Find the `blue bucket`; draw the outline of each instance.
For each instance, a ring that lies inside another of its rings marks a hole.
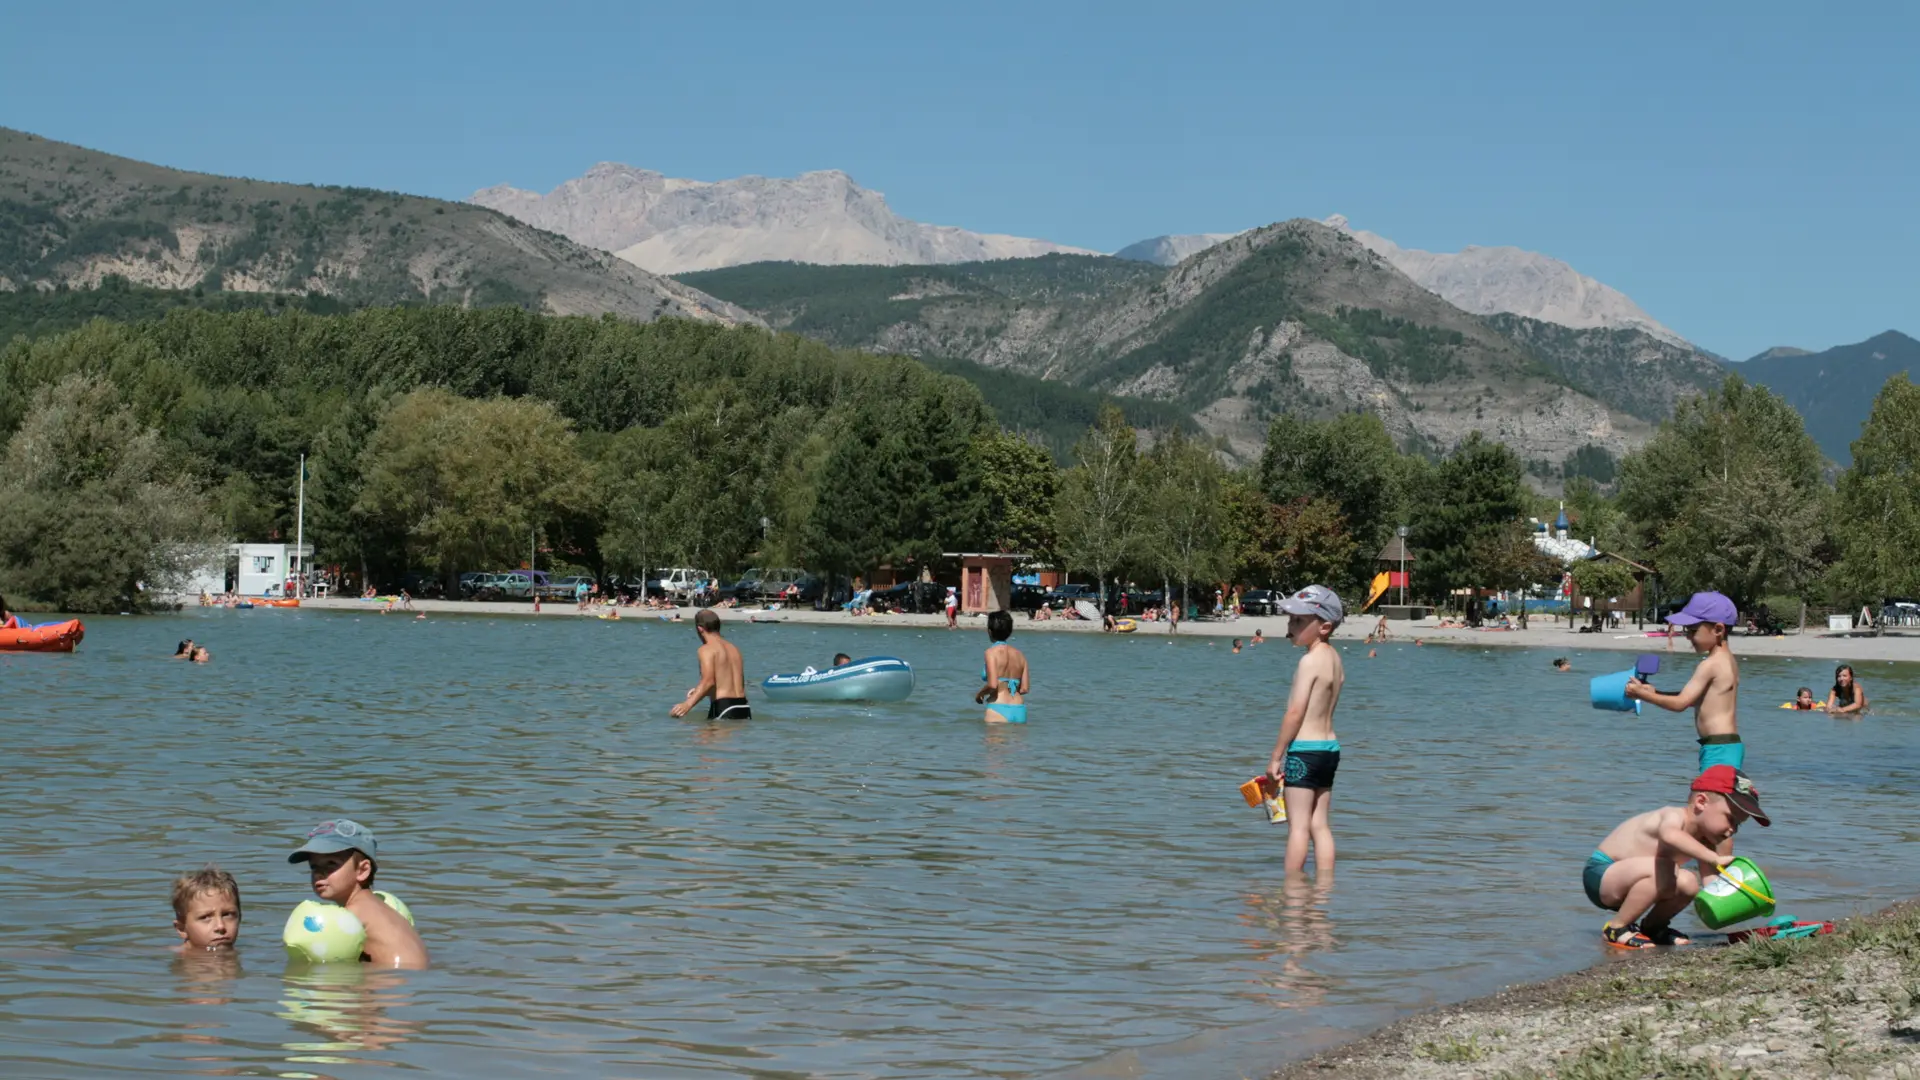
[[[1590,702],[1593,709],[1638,713],[1640,703],[1626,696],[1626,687],[1637,675],[1636,669],[1629,670],[1593,677],[1590,681]]]

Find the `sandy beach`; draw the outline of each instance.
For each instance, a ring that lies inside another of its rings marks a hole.
[[[1662,1077],[1695,1078],[1844,1076],[1896,1080],[1920,1078],[1920,1020],[1916,1020],[1916,977],[1920,972],[1920,907],[1910,903],[1840,924],[1837,934],[1803,940],[1664,950],[1661,955],[1622,956],[1560,979],[1511,988],[1497,995],[1416,1015],[1363,1039],[1277,1070],[1269,1080],[1332,1076],[1362,1080],[1437,1080],[1444,1077]]]
[[[1527,630],[1480,630],[1439,626],[1436,619],[1389,623],[1395,641],[1418,639],[1426,645],[1533,648],[1559,651],[1606,650],[1629,652],[1666,652],[1668,639],[1627,625],[1601,633],[1578,633],[1564,620],[1536,616]],[[1843,661],[1920,661],[1920,630],[1890,632],[1877,637],[1863,634],[1836,634],[1812,628],[1775,637],[1735,635],[1731,641],[1735,654]],[[820,612],[807,609],[767,610],[756,608],[718,609],[725,621],[927,629],[944,627],[944,615],[883,614],[856,618],[843,611]],[[583,614],[571,602],[543,603],[538,613],[525,602],[462,602],[414,600],[414,613],[540,618],[594,618],[607,609],[596,607]],[[1249,638],[1259,629],[1270,642],[1284,639],[1286,616],[1242,616],[1236,619],[1203,619],[1181,622],[1179,635]],[[1015,634],[1038,632],[1100,633],[1100,625],[1082,620],[1056,618],[1040,622],[1016,615]],[[374,612],[385,606],[374,601],[338,598],[303,600],[306,609]],[[620,608],[621,620],[691,620],[697,608],[685,607],[670,611]],[[1350,617],[1335,639],[1350,642],[1363,636],[1376,624],[1374,615]],[[961,616],[960,629],[983,633],[984,616]],[[1166,635],[1166,623],[1141,623],[1136,635]],[[1685,657],[1691,651],[1684,639],[1674,638],[1671,652]]]

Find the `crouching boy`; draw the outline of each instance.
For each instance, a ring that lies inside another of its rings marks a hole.
[[[1716,851],[1749,818],[1766,827],[1771,823],[1759,805],[1757,789],[1744,773],[1724,763],[1706,769],[1693,783],[1686,804],[1666,807],[1635,816],[1615,828],[1588,859],[1582,878],[1587,896],[1597,907],[1619,913],[1602,928],[1603,940],[1613,947],[1631,950],[1692,943],[1669,923],[1699,892],[1702,876],[1713,876],[1728,860]],[[1701,868],[1698,875],[1681,867],[1691,859]]]
[[[425,968],[428,964],[426,947],[408,919],[389,906],[374,892],[377,870],[377,841],[369,829],[346,818],[322,822],[308,832],[305,844],[289,856],[289,863],[307,862],[314,892],[319,898],[344,906],[360,920],[367,932],[361,960],[385,968]]]

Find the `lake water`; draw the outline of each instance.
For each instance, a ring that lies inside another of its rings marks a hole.
[[[1389,646],[1371,661],[1349,643],[1334,824],[1340,841],[1337,879],[1287,881],[1279,866],[1284,831],[1244,806],[1234,788],[1266,762],[1297,653],[1277,642],[1232,655],[1222,640],[1016,633],[1035,670],[1030,726],[986,729],[972,703],[985,633],[736,625],[752,678],[827,662],[835,650],[906,657],[921,679],[912,701],[888,708],[758,707],[757,720],[722,726],[665,715],[695,677],[689,625],[218,610],[143,619],[98,618],[73,656],[0,656],[0,806],[0,1074],[369,1076],[386,1066],[462,1075],[709,1077],[1243,1077],[1398,1013],[1605,961],[1578,873],[1594,843],[1627,814],[1682,799],[1695,757],[1689,716],[1597,714],[1586,706],[1586,677],[1631,658],[1574,651],[1575,675],[1551,673],[1544,652]],[[1745,661],[1743,731],[1776,826],[1740,836],[1799,916],[1839,917],[1920,892],[1916,672],[1884,663],[1860,667],[1878,714],[1851,724],[1775,710],[1798,685],[1827,686],[1825,663]],[[288,970],[277,933],[307,879],[284,859],[314,821],[342,814],[372,827],[381,839],[381,885],[410,901],[435,963],[424,973]],[[169,879],[212,860],[238,874],[247,910],[236,963],[187,963],[170,952]],[[164,659],[189,634],[216,654],[204,668]]]

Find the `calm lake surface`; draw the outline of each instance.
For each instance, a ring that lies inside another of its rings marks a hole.
[[[1690,716],[1600,714],[1586,707],[1587,676],[1631,665],[1631,656],[1570,650],[1576,673],[1553,674],[1542,651],[1345,646],[1335,881],[1285,880],[1282,834],[1234,791],[1267,761],[1297,653],[1280,641],[1233,656],[1224,641],[1015,633],[1036,673],[1028,727],[985,729],[972,703],[985,633],[730,624],[754,680],[847,653],[905,657],[920,676],[910,703],[876,708],[757,706],[755,721],[723,725],[665,715],[695,678],[690,625],[252,610],[96,620],[73,656],[1,655],[0,1074],[11,1076],[183,1075],[378,1076],[393,1068],[488,1076],[805,1077],[1244,1077],[1402,1012],[1605,961],[1578,874],[1593,844],[1626,815],[1682,799],[1695,759]],[[1859,666],[1877,714],[1852,724],[1776,710],[1803,683],[1824,694],[1832,667],[1816,661],[1745,660],[1742,730],[1775,827],[1743,829],[1740,849],[1767,868],[1793,915],[1836,917],[1919,893],[1920,671],[1884,663]],[[278,930],[307,881],[285,858],[313,822],[336,815],[367,823],[381,840],[380,884],[410,902],[435,964],[425,973],[287,968]],[[246,914],[236,963],[189,963],[170,952],[170,878],[213,860],[240,877]],[[207,643],[216,659],[202,668],[165,659],[184,635]],[[1679,656],[1657,683],[1676,689],[1692,662]]]

